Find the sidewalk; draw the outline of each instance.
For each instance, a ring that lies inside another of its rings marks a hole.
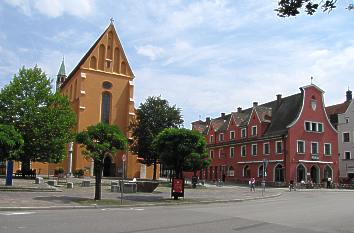
[[[102,201],[97,202],[93,201],[94,193],[94,180],[91,180],[91,187],[80,187],[81,179],[71,178],[69,182],[74,182],[74,189],[68,189],[64,186],[59,188],[59,192],[41,192],[39,185],[35,184],[33,180],[29,180],[15,179],[13,187],[19,189],[15,191],[0,191],[0,210],[40,209],[47,209],[54,208],[58,209],[75,208],[121,207],[134,206],[168,205],[185,204],[202,204],[220,202],[233,202],[275,197],[279,196],[284,191],[273,189],[267,189],[263,197],[260,188],[254,192],[250,192],[248,187],[230,186],[218,187],[210,185],[203,187],[197,187],[197,189],[185,188],[185,198],[177,201],[172,200],[170,194],[170,188],[161,185],[152,193],[136,193],[124,194],[123,205],[121,205],[121,193],[110,192],[110,185],[111,180],[102,179]],[[36,191],[26,192],[19,191],[24,187],[31,187]],[[4,188],[3,179],[0,183],[0,188]],[[48,185],[41,185],[44,188]]]

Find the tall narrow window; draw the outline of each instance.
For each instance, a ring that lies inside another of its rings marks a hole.
[[[234,158],[234,147],[230,147],[230,158]]]
[[[114,51],[114,65],[113,70],[115,73],[119,73],[120,61],[120,54],[119,49],[117,46]]]
[[[92,56],[90,60],[90,68],[93,69],[97,69],[97,60],[95,56]]]
[[[102,95],[102,99],[101,114],[101,122],[109,124],[110,113],[111,97],[110,93],[106,92],[105,91]]]

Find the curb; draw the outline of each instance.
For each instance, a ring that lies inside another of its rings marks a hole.
[[[193,201],[188,202],[164,203],[144,203],[140,204],[120,205],[95,205],[97,204],[86,206],[46,206],[40,207],[36,206],[30,207],[0,207],[0,211],[8,211],[41,210],[58,210],[81,209],[100,209],[111,208],[109,209],[118,208],[127,208],[140,207],[163,206],[169,206],[190,205],[207,204],[222,203],[239,202],[257,200],[267,199],[274,198],[278,197],[282,195],[282,193],[277,193],[272,195],[261,197],[256,197],[240,199],[220,200]]]

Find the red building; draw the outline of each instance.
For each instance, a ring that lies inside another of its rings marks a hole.
[[[323,91],[315,85],[300,87],[301,93],[282,98],[281,94],[277,96],[276,100],[260,105],[255,101],[252,107],[244,110],[240,108],[230,114],[221,113],[220,117],[213,119],[208,118],[204,121],[197,121],[192,123],[192,128],[201,132],[205,135],[209,154],[212,162],[209,168],[200,172],[201,178],[211,181],[222,180],[229,182],[245,183],[253,176],[259,181],[265,174],[265,180],[276,185],[283,185],[293,180],[297,182],[301,181],[319,183],[330,178],[336,183],[338,182],[338,146],[337,131],[333,127],[326,114],[323,97]],[[262,170],[266,164],[266,171]]]

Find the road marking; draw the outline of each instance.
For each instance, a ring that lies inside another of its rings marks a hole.
[[[33,214],[36,212],[7,212],[1,213],[0,211],[0,215],[10,216],[15,215],[24,215]]]
[[[141,208],[130,208],[130,210],[132,210],[143,211],[145,209]]]

